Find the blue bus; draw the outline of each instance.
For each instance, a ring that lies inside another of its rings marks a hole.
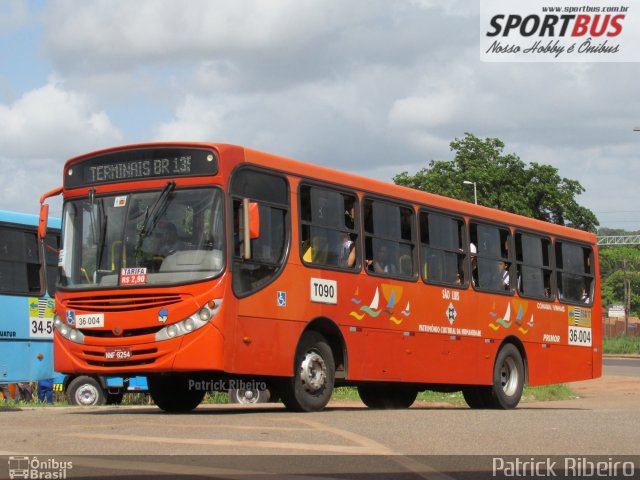
[[[5,384],[34,381],[53,377],[53,349],[52,344],[54,307],[53,290],[47,292],[46,285],[55,286],[60,238],[60,219],[49,219],[52,229],[48,232],[43,245],[38,242],[38,216],[4,211],[0,210],[0,383]]]
[[[0,210],[0,384],[5,385],[30,382],[53,378],[54,390],[63,391],[69,403],[75,405],[100,405],[120,402],[125,391],[138,392],[147,390],[146,377],[109,377],[85,375],[79,376],[66,376],[53,371],[53,333],[54,299],[60,243],[61,220],[50,217],[44,244],[39,244],[37,238],[38,216]],[[2,392],[11,392],[9,387]]]

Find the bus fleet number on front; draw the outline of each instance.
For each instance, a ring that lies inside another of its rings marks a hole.
[[[337,304],[337,282],[333,280],[311,278],[311,286],[310,297],[312,302],[333,304]]]

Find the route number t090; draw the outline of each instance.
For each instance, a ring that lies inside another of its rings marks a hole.
[[[337,282],[334,280],[311,278],[311,285],[310,298],[312,302],[332,304],[337,304]]]

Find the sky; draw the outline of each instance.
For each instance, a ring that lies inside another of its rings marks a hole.
[[[61,185],[64,161],[73,156],[116,145],[153,141],[208,141],[237,144],[386,181],[404,170],[413,174],[433,160],[452,160],[449,142],[469,132],[481,138],[496,137],[505,142],[505,153],[515,153],[526,163],[534,162],[556,166],[561,176],[579,181],[586,190],[576,201],[595,212],[602,227],[640,230],[638,191],[640,143],[640,111],[640,63],[483,63],[479,51],[480,7],[477,0],[97,0],[1,0],[0,9],[0,170],[5,181],[0,193],[0,209],[37,213],[41,194]],[[60,214],[61,202],[52,202],[52,212]]]

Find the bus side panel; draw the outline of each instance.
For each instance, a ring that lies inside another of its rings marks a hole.
[[[283,376],[291,376],[293,372],[293,360],[297,343],[305,325],[301,322],[287,321],[262,317],[238,316],[237,323],[237,334],[234,340],[234,352],[230,369],[231,373]]]
[[[469,383],[470,378],[477,378],[484,362],[478,359],[480,343],[477,339],[435,334],[418,332],[403,336],[404,344],[403,352],[405,360],[403,366],[403,373],[400,377],[403,381],[419,383],[425,382],[430,383],[447,383],[456,384]],[[393,363],[393,356],[387,360]]]
[[[546,359],[534,358],[529,358],[529,385],[554,384],[584,380],[594,378],[594,356],[590,347],[580,347],[564,345],[551,345],[546,349]],[[542,369],[540,365],[545,365],[548,368]],[[535,352],[535,348],[530,350]]]
[[[15,341],[11,342],[0,342],[0,382],[4,383],[27,382],[40,380],[53,377],[53,347],[51,342],[25,341]]]
[[[0,382],[19,382],[34,381],[53,377],[52,323],[54,299],[22,296],[8,296],[2,295],[2,309],[0,313]]]
[[[291,376],[293,372],[293,361],[297,345],[302,332],[310,321],[327,313],[324,306],[309,302],[310,275],[321,275],[321,270],[310,271],[291,261],[277,280],[263,289],[247,297],[237,301],[237,323],[232,337],[230,350],[231,360],[227,370],[233,373],[240,373],[282,376]]]
[[[546,384],[550,383],[550,373],[549,360],[551,353],[547,345],[539,343],[527,343],[524,345],[527,365],[526,365],[528,376],[528,384],[532,386]]]

